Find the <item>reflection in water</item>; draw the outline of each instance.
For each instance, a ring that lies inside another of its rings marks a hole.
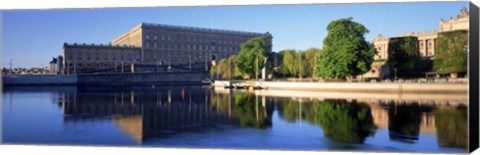
[[[418,102],[402,102],[386,100],[325,99],[321,100],[298,97],[277,97],[257,95],[251,93],[230,90],[224,91],[215,91],[208,87],[192,86],[164,86],[160,87],[120,87],[116,88],[102,87],[79,87],[74,90],[63,91],[57,92],[58,97],[53,97],[52,101],[58,104],[62,110],[63,124],[79,124],[86,121],[95,122],[107,121],[113,124],[140,144],[153,143],[159,140],[169,140],[177,138],[184,133],[195,134],[214,131],[227,131],[240,128],[253,129],[243,132],[256,131],[269,131],[275,125],[280,123],[278,118],[288,124],[300,124],[291,130],[294,137],[297,128],[302,127],[302,121],[308,128],[311,124],[315,129],[308,133],[310,137],[323,136],[329,141],[345,144],[368,144],[374,141],[383,141],[378,138],[386,131],[386,139],[408,146],[419,142],[423,136],[428,135],[436,137],[437,143],[427,144],[447,148],[467,148],[467,115],[465,106],[444,104],[426,104]],[[16,89],[6,88],[7,93]],[[237,133],[236,137],[241,139],[242,135]]]
[[[357,101],[348,102],[345,100],[333,100],[331,101],[326,101],[314,102],[312,107],[316,114],[316,120],[322,127],[325,136],[337,141],[351,143],[363,143],[363,142],[367,136],[373,136],[375,132],[375,126],[374,126],[370,108],[365,104],[355,102]]]
[[[439,138],[438,142],[441,147],[451,147],[468,148],[468,138],[467,131],[468,133],[467,122],[467,107],[459,107],[457,108],[439,109],[435,111],[436,125],[437,130],[438,130],[437,134]]]
[[[395,140],[411,143],[415,142],[418,138],[420,131],[421,116],[421,112],[427,112],[423,109],[428,109],[428,107],[422,107],[415,103],[407,105],[400,104],[402,105],[389,104],[388,110],[389,126],[388,125],[390,135],[390,139]]]

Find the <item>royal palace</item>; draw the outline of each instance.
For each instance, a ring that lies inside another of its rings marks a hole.
[[[255,37],[266,36],[271,44],[272,36],[268,33],[258,33],[216,29],[192,27],[167,25],[161,24],[141,23],[112,40],[110,44],[63,43],[63,74],[69,74],[103,72],[123,72],[156,71],[161,66],[191,66],[186,68],[192,68],[192,65],[197,66],[205,66],[210,61],[225,58],[238,53],[240,50],[240,45],[247,40]],[[135,66],[148,66],[141,69],[133,69]]]

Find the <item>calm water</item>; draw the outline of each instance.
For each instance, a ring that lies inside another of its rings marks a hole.
[[[297,97],[295,92],[283,96],[257,95],[241,91],[215,90],[209,87],[193,86],[152,86],[146,87],[109,88],[105,87],[4,87],[2,114],[3,131],[2,136],[3,143],[16,144],[39,144],[125,146],[146,146],[208,148],[270,149],[293,150],[352,150],[380,152],[428,152],[465,153],[467,146],[467,112],[466,101],[459,99],[442,101],[423,99],[415,100],[369,99]]]

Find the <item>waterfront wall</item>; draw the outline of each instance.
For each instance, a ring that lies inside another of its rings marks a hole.
[[[3,85],[75,85],[77,82],[77,76],[73,75],[9,75],[7,76],[3,76]]]
[[[266,89],[275,89],[279,90],[283,89],[294,90],[317,90],[340,91],[354,91],[363,92],[367,91],[374,92],[455,92],[464,93],[468,92],[468,83],[364,83],[342,82],[344,83],[336,82],[281,82],[275,81],[255,82],[246,82],[236,83],[232,85],[239,85],[248,86],[252,85],[259,86]],[[229,81],[216,81],[215,84],[217,86],[224,86],[229,85]]]
[[[78,74],[78,85],[136,85],[141,84],[139,85],[162,84],[201,84],[203,79],[204,80],[210,75],[204,71],[190,71],[186,72],[162,72],[140,73],[126,73],[122,74],[116,73],[94,74]]]
[[[3,85],[139,85],[162,84],[202,84],[202,80],[204,80],[208,77],[208,73],[204,71],[189,71],[187,72],[161,72],[139,73],[113,73],[91,74],[63,75],[13,75],[3,76]]]

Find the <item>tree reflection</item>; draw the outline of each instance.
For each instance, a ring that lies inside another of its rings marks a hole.
[[[324,136],[336,141],[351,143],[363,143],[366,137],[375,135],[375,127],[373,122],[373,118],[371,114],[371,110],[368,105],[356,103],[356,101],[348,102],[344,100],[328,100],[326,101],[318,101],[313,103],[312,108],[316,114],[315,120],[322,128],[324,132]]]
[[[235,106],[234,111],[236,115],[240,120],[240,124],[242,127],[265,128],[272,127],[272,121],[271,116],[273,111],[272,104],[262,103],[261,97],[258,97],[252,94],[240,93],[235,93]]]
[[[444,147],[458,147],[468,149],[468,138],[467,131],[468,133],[467,122],[467,112],[465,106],[457,109],[439,109],[435,111],[436,123],[435,125],[437,129],[438,142],[439,146]]]
[[[404,142],[411,143],[415,142],[418,138],[420,132],[421,114],[421,109],[417,103],[413,103],[409,105],[397,105],[393,104],[388,110],[389,126],[389,134],[391,139]]]

